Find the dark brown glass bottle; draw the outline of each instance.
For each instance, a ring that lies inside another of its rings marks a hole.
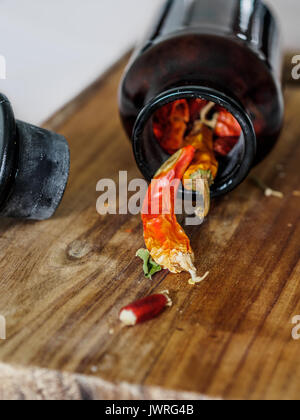
[[[168,0],[143,45],[134,53],[123,79],[120,90],[120,111],[124,126],[132,142],[137,163],[144,176],[149,180],[167,157],[154,137],[152,126],[153,113],[160,107],[177,99],[198,97],[215,102],[230,111],[240,123],[243,133],[238,144],[228,156],[221,161],[218,178],[212,188],[212,196],[218,196],[232,190],[243,181],[253,166],[264,158],[271,150],[279,136],[283,120],[283,101],[280,81],[281,67],[281,55],[278,26],[270,10],[259,0]]]

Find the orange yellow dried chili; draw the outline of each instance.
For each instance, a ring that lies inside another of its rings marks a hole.
[[[216,123],[216,115],[214,115],[212,119],[208,119],[208,115],[215,105],[214,103],[210,102],[200,108],[198,119],[194,122],[193,127],[189,134],[185,138],[184,143],[192,145],[196,148],[195,156],[191,164],[185,173],[183,179],[184,187],[189,190],[197,191],[201,193],[203,197],[203,206],[196,210],[197,217],[204,218],[208,215],[210,208],[210,187],[214,181],[218,172],[219,164],[215,156],[213,139],[214,135],[213,128]]]
[[[197,209],[196,213],[199,218],[204,218],[208,215],[210,208],[210,187],[216,177],[218,170],[218,162],[215,157],[214,153],[213,138],[213,133],[211,129],[203,124],[198,125],[199,133],[193,132],[185,139],[185,143],[193,145],[196,150],[194,158],[191,164],[185,173],[183,178],[183,182],[185,189],[199,192],[203,198],[203,206],[201,206]]]
[[[166,162],[155,176],[150,186],[143,206],[142,217],[144,229],[144,239],[151,256],[156,263],[173,273],[178,273],[185,271],[190,273],[194,282],[202,281],[197,277],[194,262],[194,254],[189,239],[183,229],[177,221],[175,213],[175,202],[180,182],[184,174],[194,157],[195,153],[195,148],[190,145],[181,149]]]
[[[208,127],[202,123],[200,124],[198,132],[192,132],[189,136],[185,138],[185,144],[189,144],[194,146],[196,150],[195,156],[190,166],[184,175],[185,185],[186,188],[189,188],[189,181],[195,179],[195,175],[198,173],[204,175],[205,173],[210,182],[214,180],[217,174],[219,165],[214,153],[213,136],[213,131]]]

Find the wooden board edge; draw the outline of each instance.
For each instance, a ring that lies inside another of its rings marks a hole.
[[[26,368],[0,363],[0,375],[1,379],[0,390],[0,401],[11,400],[109,400],[182,400],[186,401],[199,400],[219,400],[219,398],[210,398],[202,395],[181,391],[172,391],[166,390],[156,387],[145,387],[126,383],[112,384],[100,378],[61,372],[37,368]]]

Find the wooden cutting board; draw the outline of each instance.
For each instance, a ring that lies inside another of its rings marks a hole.
[[[99,216],[96,211],[96,183],[103,178],[118,179],[119,170],[127,170],[131,179],[139,176],[129,144],[119,122],[116,96],[118,84],[125,60],[47,124],[67,137],[70,143],[72,162],[70,181],[62,204],[54,219],[43,222],[17,222],[10,220],[0,220],[0,313],[7,319],[7,340],[0,342],[0,398],[40,399],[128,399],[191,399],[298,399],[300,395],[300,342],[292,339],[293,317],[300,314],[300,197],[294,192],[300,190],[300,127],[299,123],[300,91],[296,83],[286,90],[286,121],[281,139],[273,153],[254,173],[269,186],[284,193],[283,199],[265,197],[262,191],[249,180],[228,196],[215,201],[210,215],[202,226],[189,229],[200,274],[210,270],[209,278],[203,284],[193,287],[188,284],[188,274],[172,275],[162,272],[151,281],[143,278],[140,261],[135,258],[135,251],[143,245],[142,228],[139,216]],[[160,318],[131,329],[121,328],[116,320],[121,307],[138,298],[168,288],[174,303]]]

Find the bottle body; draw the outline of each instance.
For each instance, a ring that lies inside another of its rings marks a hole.
[[[211,100],[222,105],[235,115],[242,126],[244,134],[243,145],[229,165],[240,165],[242,160],[246,160],[243,173],[231,185],[229,189],[223,185],[228,176],[221,176],[216,187],[216,196],[238,185],[256,162],[260,162],[270,151],[278,138],[282,126],[283,116],[283,102],[280,81],[280,51],[278,30],[276,22],[268,8],[259,0],[194,0],[188,1],[168,0],[147,41],[133,56],[122,82],[120,93],[120,111],[124,126],[130,138],[135,139],[134,147],[138,164],[145,176],[149,179],[151,165],[158,165],[158,159],[154,159],[154,153],[150,149],[155,139],[150,139],[150,128],[145,128],[146,115],[151,118],[150,108],[172,99],[174,94],[178,98],[186,97],[186,94]],[[139,125],[139,119],[143,121],[143,130]],[[139,159],[147,161],[144,165]],[[148,171],[142,170],[147,165]],[[251,156],[244,155],[251,152]]]

